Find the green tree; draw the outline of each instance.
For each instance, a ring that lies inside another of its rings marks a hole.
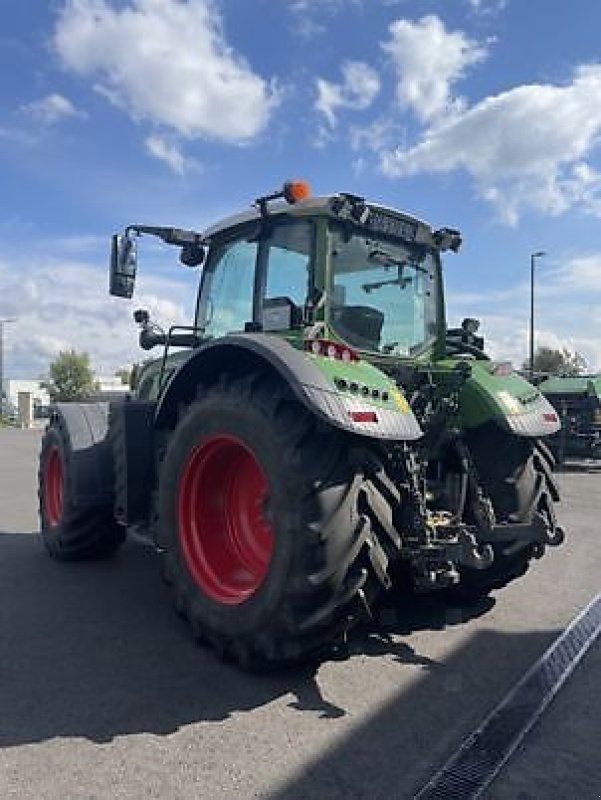
[[[572,376],[580,374],[586,367],[586,360],[577,352],[572,353],[566,348],[559,350],[546,347],[538,347],[535,353],[534,360],[534,371],[547,374]],[[529,368],[529,364],[526,360],[522,368],[527,371]]]
[[[89,355],[85,353],[77,353],[74,349],[60,352],[56,359],[50,364],[48,378],[43,381],[41,385],[49,392],[52,401],[76,401],[88,398],[98,390],[98,385],[95,379],[94,373],[90,365]]]

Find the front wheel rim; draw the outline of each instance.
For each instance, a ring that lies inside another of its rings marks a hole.
[[[46,521],[50,527],[55,527],[59,525],[63,517],[64,499],[64,473],[62,460],[60,451],[57,445],[53,445],[49,450],[45,462],[43,473],[43,498]]]
[[[191,451],[183,467],[179,483],[178,502],[178,534],[186,564],[197,586],[210,598],[225,605],[237,605],[251,598],[264,582],[272,559],[275,539],[271,523],[265,518],[269,485],[265,473],[249,447],[236,437],[226,434],[211,436]]]

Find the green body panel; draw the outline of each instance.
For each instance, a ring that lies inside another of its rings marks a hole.
[[[394,381],[387,375],[375,366],[364,360],[345,362],[337,359],[319,356],[307,353],[307,357],[333,385],[333,389],[342,395],[355,396],[366,404],[395,411],[405,413],[409,412],[409,405]],[[341,389],[341,381],[345,382],[346,386]]]
[[[459,394],[461,425],[466,428],[474,428],[493,420],[501,423],[508,418],[526,414],[538,409],[547,410],[547,402],[541,392],[516,373],[505,375],[494,374],[497,365],[490,361],[462,361],[468,365],[471,373]],[[365,359],[347,362],[306,352],[305,356],[332,385],[332,391],[338,394],[357,397],[364,404],[393,411],[408,412],[409,406],[405,397],[395,382],[386,372],[386,361],[389,365],[394,359],[378,359],[376,365]],[[157,401],[161,393],[161,368],[164,360],[160,358],[147,363],[141,371],[138,380],[137,395],[145,400]],[[460,359],[446,359],[429,363],[438,384],[452,383],[453,371],[461,361]],[[181,365],[189,359],[193,350],[172,352],[165,360],[165,376],[162,382],[163,389]],[[302,338],[288,335],[285,337],[295,349],[302,349]]]
[[[165,376],[161,382],[161,376],[163,361],[162,357],[153,360],[146,363],[142,368],[137,379],[136,391],[136,396],[147,401],[156,402],[165,387],[169,382],[179,367],[189,359],[194,351],[192,350],[186,350],[184,351],[176,351],[168,354],[165,363]]]
[[[306,352],[305,356],[322,374],[332,385],[332,392],[343,396],[356,397],[365,404],[397,412],[408,413],[410,407],[392,379],[376,367],[364,360],[347,362]],[[149,401],[156,401],[162,393],[160,384],[163,359],[160,358],[147,363],[140,372],[136,393],[139,397]],[[165,361],[165,376],[162,382],[162,388],[166,387],[175,373],[190,357],[194,350],[174,352],[168,355]],[[303,345],[301,336],[292,337],[284,336],[295,349],[302,350]],[[341,390],[342,380],[346,385]]]
[[[490,361],[468,361],[471,373],[460,393],[461,423],[466,428],[474,428],[493,420],[502,422],[508,418],[523,416],[534,411],[548,411],[548,403],[538,390],[515,372],[508,374],[495,374],[497,363]],[[445,359],[436,364],[437,368],[450,372],[460,362],[455,359]]]
[[[540,391],[545,395],[552,395],[556,394],[567,395],[586,395],[590,397],[596,397],[601,400],[601,375],[593,375],[595,376],[553,377],[548,378],[539,384]]]

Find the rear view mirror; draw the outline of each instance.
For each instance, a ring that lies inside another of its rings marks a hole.
[[[129,299],[133,296],[137,265],[137,248],[135,240],[126,235],[114,235],[112,238],[110,264],[110,285],[109,290],[111,295]]]

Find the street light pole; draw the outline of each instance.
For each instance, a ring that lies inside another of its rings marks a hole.
[[[3,385],[4,377],[4,324],[15,322],[16,318],[5,318],[0,320],[0,417],[2,413],[4,394],[4,383]]]
[[[529,377],[532,382],[534,372],[534,286],[535,260],[546,255],[545,251],[538,251],[530,255],[530,322],[529,345]]]

